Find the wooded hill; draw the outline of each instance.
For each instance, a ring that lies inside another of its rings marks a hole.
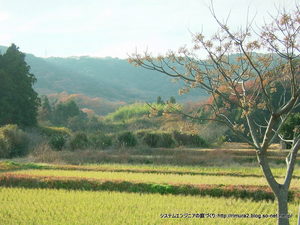
[[[40,94],[51,94],[65,92],[69,94],[80,94],[92,97],[99,97],[108,101],[123,101],[129,103],[137,101],[155,101],[158,95],[166,99],[173,95],[178,101],[194,100],[198,100],[206,94],[202,91],[197,90],[188,95],[178,96],[178,89],[184,85],[181,83],[172,83],[169,77],[162,75],[157,72],[135,67],[125,60],[116,58],[94,58],[85,56],[79,57],[60,58],[56,57],[44,58],[37,57],[31,54],[26,54],[26,62],[31,66],[31,72],[36,76],[37,80],[35,87],[36,91]],[[1,52],[6,52],[6,47],[0,47]]]

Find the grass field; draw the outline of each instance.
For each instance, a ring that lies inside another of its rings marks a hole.
[[[265,215],[276,214],[276,206],[274,203],[265,201],[255,202],[248,200],[240,200],[228,198],[199,197],[150,194],[135,194],[129,193],[107,192],[72,191],[62,190],[10,188],[0,188],[0,223],[9,225],[22,224],[26,225],[31,224],[41,225],[48,224],[64,225],[89,224],[122,224],[135,225],[173,224],[228,224],[232,225],[253,224],[274,224],[277,219],[269,218],[197,218],[195,214],[208,213],[217,215],[218,214],[252,214],[259,216]],[[296,223],[296,219],[297,204],[293,203],[290,205],[291,221],[291,225]],[[186,213],[196,218],[160,218],[166,214],[172,214],[185,217]]]

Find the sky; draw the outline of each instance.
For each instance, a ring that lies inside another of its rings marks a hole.
[[[21,51],[41,57],[62,57],[77,56],[112,57],[125,58],[134,51],[142,52],[146,50],[155,54],[161,54],[170,49],[176,49],[192,42],[191,34],[201,31],[208,36],[212,35],[217,29],[216,23],[213,19],[209,10],[210,0],[78,0],[0,0],[0,45],[8,46],[13,43],[20,47]],[[247,11],[250,19],[255,17],[255,25],[259,26],[264,21],[270,21],[270,15],[276,15],[276,8],[280,7],[293,8],[297,0],[213,0],[215,11],[221,20],[225,20],[230,13],[228,22],[229,27],[236,28],[246,23]]]

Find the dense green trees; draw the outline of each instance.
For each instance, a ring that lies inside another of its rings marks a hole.
[[[281,130],[281,134],[282,134],[284,139],[289,140],[293,140],[294,136],[299,132],[300,120],[300,114],[299,112],[297,113],[292,113],[287,119],[285,123],[282,127]]]
[[[30,73],[30,67],[26,64],[25,59],[25,54],[19,51],[16,45],[12,44],[3,55],[0,55],[0,125],[11,124],[17,124],[21,126],[30,126],[35,125],[37,121],[36,119],[39,102],[38,94],[34,91],[33,86],[36,80],[34,75]]]
[[[64,126],[69,128],[75,131],[79,130],[92,129],[96,129],[99,124],[98,120],[95,118],[88,118],[88,115],[82,111],[81,111],[76,102],[72,100],[70,101],[54,103],[51,104],[46,96],[42,97],[41,107],[39,108],[38,117],[40,123],[45,125]]]
[[[62,102],[57,104],[54,109],[52,113],[52,120],[53,124],[58,125],[66,125],[66,123],[68,123],[71,118],[78,117],[85,117],[86,115],[82,112],[74,101],[69,101],[67,102]]]

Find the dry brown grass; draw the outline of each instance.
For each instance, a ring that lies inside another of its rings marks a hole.
[[[55,151],[50,147],[48,143],[43,142],[35,146],[33,150],[29,156],[32,160],[32,161],[36,162],[51,163],[63,163],[63,161],[60,152]]]
[[[223,147],[216,149],[184,148],[169,149],[167,148],[151,148],[147,147],[147,149],[131,148],[127,148],[103,150],[97,150],[89,149],[74,151],[74,152],[65,150],[61,151],[55,151],[47,144],[43,143],[36,146],[30,156],[30,160],[35,162],[58,163],[76,164],[103,163],[120,163],[143,164],[159,164],[184,165],[218,166],[243,165],[257,163],[256,160],[255,151],[245,144],[241,143],[225,143]],[[271,150],[270,155],[271,163],[277,164],[283,162],[284,152],[276,150]]]

